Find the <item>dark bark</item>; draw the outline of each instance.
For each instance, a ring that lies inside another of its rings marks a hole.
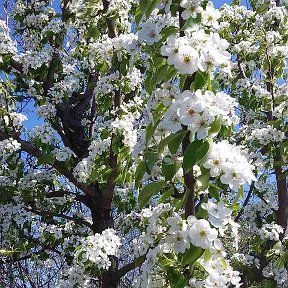
[[[193,170],[192,170],[185,174],[184,175],[185,193],[187,193],[188,194],[186,203],[185,204],[185,216],[186,218],[191,215],[195,215],[195,190],[196,180],[193,174]],[[183,87],[183,91],[188,90],[190,90],[191,85],[195,79],[196,74],[194,73],[193,75],[189,75],[186,79]],[[180,6],[179,9],[179,20],[180,32],[180,36],[184,36],[185,35],[184,31],[181,30],[185,23],[185,20],[181,17],[181,13],[185,10]],[[187,133],[184,138],[182,142],[182,149],[183,155],[190,142],[189,137],[189,133]],[[182,126],[182,130],[187,130],[187,126],[183,125]]]
[[[279,150],[277,149],[274,156],[274,167],[276,178],[277,183],[278,199],[277,223],[277,224],[283,227],[285,232],[286,228],[287,230],[288,212],[288,200],[287,181],[286,176],[284,171],[283,170],[282,165],[278,165],[283,161],[282,155],[281,155]],[[281,239],[284,235],[284,232],[281,236]]]
[[[241,288],[248,288],[248,277],[246,273],[243,273],[241,276]]]

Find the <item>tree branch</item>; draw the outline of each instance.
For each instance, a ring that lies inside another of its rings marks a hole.
[[[92,197],[97,195],[101,192],[99,188],[99,187],[91,185],[87,185],[78,181],[74,176],[71,170],[66,169],[66,168],[62,163],[62,162],[55,160],[55,162],[50,165],[58,171],[58,172],[64,176],[72,183],[78,188],[84,192],[87,196]],[[23,151],[36,158],[38,158],[44,155],[44,153],[29,142],[24,140],[23,140],[16,135],[9,135],[4,132],[0,131],[0,141],[4,140],[5,139],[12,138],[16,140],[21,144],[21,148]]]
[[[245,199],[242,207],[238,214],[235,218],[236,223],[237,222],[243,213],[244,212],[244,208],[247,206],[252,195],[253,191],[255,187],[255,181],[253,181],[250,186],[248,193]]]

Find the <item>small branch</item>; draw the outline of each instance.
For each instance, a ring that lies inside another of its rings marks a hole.
[[[140,266],[145,262],[146,258],[146,256],[145,255],[137,258],[133,261],[130,263],[129,263],[121,268],[112,275],[113,279],[113,283],[118,283],[119,280],[130,271],[135,269],[136,268]]]
[[[236,223],[240,218],[244,211],[244,209],[248,204],[251,197],[254,189],[255,187],[255,182],[253,181],[250,186],[248,193],[245,199],[242,207],[238,214],[235,218]]]
[[[58,171],[58,172],[64,176],[72,183],[78,188],[84,192],[87,196],[92,197],[97,195],[101,193],[101,192],[98,186],[94,185],[87,185],[78,181],[74,176],[71,170],[67,170],[65,166],[63,166],[62,162],[55,160],[55,162],[50,165]],[[38,158],[42,156],[43,156],[43,152],[30,143],[30,142],[23,140],[16,135],[8,135],[0,130],[0,141],[4,140],[5,139],[12,138],[18,141],[21,145],[22,151],[23,151],[34,157]]]
[[[196,180],[193,174],[193,170],[192,170],[185,174],[184,175],[185,193],[188,193],[187,202],[186,200],[185,207],[185,216],[186,218],[191,215],[195,215],[195,190]],[[196,73],[193,74],[188,76],[187,77],[183,87],[183,91],[188,90],[190,90],[191,85],[195,79],[196,75]],[[185,20],[183,19],[181,15],[184,10],[180,5],[179,10],[179,19],[180,33],[180,37],[186,36],[183,30],[182,29],[185,24]],[[190,133],[187,133],[184,138],[182,142],[182,153],[184,154],[185,151],[190,143],[189,134]],[[184,125],[182,125],[182,126],[183,131],[188,129],[188,127]]]
[[[95,125],[96,112],[97,114],[96,105],[96,99],[94,94],[92,98],[92,103],[90,115],[90,120],[91,122],[89,128],[89,137],[92,138],[94,133]]]
[[[72,196],[75,200],[80,202],[89,207],[89,200],[86,195],[81,195],[77,194],[64,190],[59,190],[51,192],[50,192],[45,195],[46,198],[52,198],[63,197],[67,195]]]
[[[246,273],[243,273],[241,276],[241,286],[239,287],[244,288],[248,288],[248,277]]]
[[[11,57],[10,62],[11,67],[18,71],[19,73],[23,73],[23,69],[22,64],[21,64],[14,59],[12,58]]]
[[[30,208],[26,207],[25,209],[37,215],[42,216],[49,216],[53,218],[55,217],[62,218],[66,220],[72,221],[77,224],[86,226],[90,228],[92,231],[92,225],[88,222],[84,220],[76,218],[75,217],[66,215],[61,213],[57,214],[54,214],[53,211],[44,211],[38,210],[34,208]]]
[[[112,20],[108,18],[106,18],[106,21],[108,30],[108,34],[110,38],[114,38],[117,37],[117,33],[115,28],[115,24],[114,20]],[[104,9],[103,11],[104,13],[107,12],[108,8],[109,8],[110,2],[109,0],[104,0],[102,1]]]

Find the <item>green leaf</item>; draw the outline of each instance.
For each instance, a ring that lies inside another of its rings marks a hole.
[[[264,288],[276,288],[277,286],[275,281],[273,280],[266,280],[268,279],[264,280],[263,287]]]
[[[196,18],[192,17],[191,17],[188,19],[187,19],[185,23],[181,29],[182,31],[186,30],[186,29],[191,27],[195,25],[195,24],[199,24],[201,21],[201,14],[198,13]]]
[[[158,193],[165,185],[165,181],[163,180],[162,180],[158,182],[153,182],[148,184],[140,191],[138,199],[139,207],[142,208],[150,201],[151,197]]]
[[[151,95],[153,91],[152,80],[152,74],[150,74],[152,73],[148,74],[144,82],[144,87],[147,92],[147,93]]]
[[[172,179],[176,173],[177,171],[177,166],[175,162],[171,162],[172,160],[167,157],[165,157],[162,161],[162,175],[164,176],[166,181],[168,181]],[[170,163],[167,163],[165,160],[165,158],[170,160]]]
[[[202,206],[200,205],[198,210],[196,214],[197,218],[199,219],[203,219],[207,218],[208,214],[208,211],[202,208]]]
[[[169,287],[174,288],[183,288],[188,285],[188,280],[179,270],[174,267],[176,266],[166,266],[165,268],[166,270],[169,282]]]
[[[176,151],[177,153],[179,147],[183,140],[187,132],[187,131],[180,130],[182,131],[179,131],[183,133],[179,133],[168,143],[168,147],[170,151],[172,154],[176,154]]]
[[[183,255],[182,262],[184,265],[193,264],[196,260],[202,256],[205,250],[203,248],[199,247],[198,247],[191,245],[191,246],[188,250],[187,249]]]
[[[173,134],[171,134],[165,138],[160,141],[158,147],[158,153],[161,153],[166,146],[174,139],[177,137],[180,137],[181,134],[184,134],[183,139],[184,137],[187,132],[188,131],[182,130],[180,131],[179,131]]]
[[[220,201],[219,190],[220,192],[221,188],[211,183],[209,185],[208,191],[209,189],[209,195],[211,196],[218,201]]]
[[[183,207],[184,207],[188,199],[189,193],[188,191],[188,193],[184,193],[184,197],[183,195],[180,199],[174,199],[173,207],[174,206],[176,210],[177,211],[178,211]]]
[[[128,67],[129,61],[126,57],[126,59],[123,59],[120,64],[119,69],[121,73],[121,75],[126,76],[128,72]]]
[[[216,118],[213,122],[210,127],[209,133],[210,135],[213,134],[218,134],[219,130],[220,132],[221,126],[221,121],[220,117],[216,117]]]
[[[208,74],[204,72],[202,72],[198,70],[196,74],[196,75],[193,85],[194,90],[201,89],[204,87],[207,82],[208,78]]]
[[[158,154],[152,151],[148,151],[145,158],[146,158],[146,165],[148,166],[146,166],[150,172],[151,172],[155,163],[158,159]]]
[[[10,250],[0,249],[0,255],[9,256],[10,256],[17,252],[17,251]]]
[[[183,91],[184,86],[187,76],[188,75],[184,74],[180,76],[180,86],[179,84],[180,91]]]
[[[53,154],[42,154],[39,158],[38,156],[37,162],[39,165],[44,164],[53,164],[55,162],[55,158],[54,158]]]
[[[178,281],[176,285],[172,287],[175,288],[183,288],[187,287],[188,281],[188,279],[186,277],[182,276]]]
[[[162,194],[158,200],[157,203],[158,204],[162,203],[172,195],[174,194],[174,187],[171,188]]]
[[[227,263],[225,259],[220,259],[221,264],[223,265],[224,269],[227,269]]]
[[[165,65],[167,64],[164,65],[157,69],[157,70],[154,74],[151,81],[152,90],[154,90],[157,84],[160,84],[163,80],[166,74],[168,73],[169,69],[169,65]]]
[[[205,262],[209,261],[212,257],[213,255],[209,250],[205,250],[204,255],[203,253],[203,258],[204,262]]]
[[[195,164],[202,160],[207,154],[207,153],[209,149],[209,142],[201,140],[195,140],[189,144],[184,153],[183,160],[183,166],[185,173],[189,172]]]
[[[164,76],[163,75],[164,79],[163,77],[164,82],[166,82],[170,80],[177,74],[177,70],[172,66],[169,66],[169,68]]]
[[[145,136],[146,144],[147,144],[152,137],[160,121],[155,122],[157,123],[150,123],[146,128],[146,138]]]
[[[95,25],[91,26],[88,28],[88,32],[87,34],[88,38],[91,38],[98,39],[100,35],[100,33],[99,29],[95,26],[93,26]]]
[[[242,184],[239,188],[238,192],[240,197],[243,199],[244,199],[244,187]]]
[[[165,39],[170,36],[170,35],[175,34],[178,32],[179,32],[179,28],[175,26],[167,26],[169,27],[165,27],[161,32],[162,35],[164,39]]]
[[[153,60],[153,68],[157,68],[162,66],[162,65],[166,63],[165,58],[161,57],[155,57]]]
[[[140,8],[139,6],[135,13],[135,19],[136,25],[140,25],[139,24],[142,18],[144,13]]]
[[[201,174],[198,178],[197,176],[197,181],[200,181],[201,185],[200,189],[202,190],[200,191],[204,191],[208,188],[209,184],[210,174],[210,170],[208,169],[203,168],[205,167],[201,167]]]
[[[149,18],[152,12],[157,4],[160,3],[160,0],[154,0],[146,1],[148,0],[144,1],[146,2],[146,8],[147,7],[145,11],[146,18]],[[150,4],[148,3],[147,2],[150,2]]]
[[[135,176],[135,186],[137,189],[140,185],[141,181],[142,180],[144,175],[146,171],[146,165],[145,161],[140,161],[136,169]]]
[[[140,0],[139,3],[139,7],[141,10],[141,11],[145,12],[147,8],[147,0]]]

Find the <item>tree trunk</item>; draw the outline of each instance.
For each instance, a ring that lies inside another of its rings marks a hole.
[[[92,217],[93,222],[92,229],[94,233],[102,233],[105,229],[110,228],[114,228],[114,222],[113,218],[111,214],[111,209],[112,199],[108,200],[102,197],[97,198],[99,197],[91,199],[90,206]],[[116,288],[118,283],[113,274],[117,271],[118,267],[118,259],[114,256],[110,256],[111,265],[108,270],[101,275],[99,279],[99,287],[104,288]]]

